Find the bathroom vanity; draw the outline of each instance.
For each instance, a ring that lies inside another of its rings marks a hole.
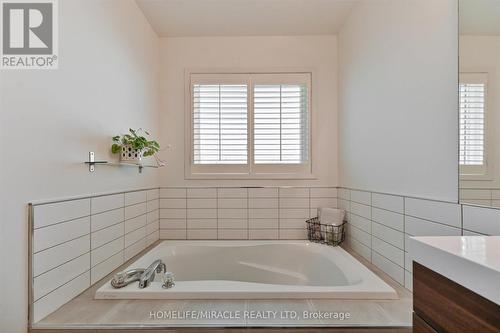
[[[413,325],[414,333],[441,332],[500,332],[500,237],[494,236],[458,236],[456,237],[418,237],[410,238],[409,250],[413,261]]]

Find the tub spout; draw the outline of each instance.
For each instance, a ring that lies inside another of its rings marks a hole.
[[[154,280],[156,272],[157,273],[162,273],[160,272],[166,273],[166,266],[160,259],[156,260],[144,271],[140,277],[139,282],[139,288],[142,289],[148,287]]]
[[[134,269],[126,271],[120,272],[115,275],[111,281],[111,285],[115,288],[120,288],[124,287],[133,282],[138,281],[139,281],[141,277],[145,270],[143,269]]]

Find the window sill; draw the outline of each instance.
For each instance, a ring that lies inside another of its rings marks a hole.
[[[314,180],[318,178],[314,174],[290,173],[257,173],[253,174],[241,173],[192,173],[185,175],[185,179],[192,179],[227,180],[274,180],[278,179],[301,180]]]
[[[489,181],[493,180],[493,177],[491,175],[487,174],[462,174],[458,176],[461,181]]]

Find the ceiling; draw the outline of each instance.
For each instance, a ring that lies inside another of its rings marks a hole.
[[[336,34],[349,14],[351,9],[358,0],[135,0],[156,32],[161,37],[214,36],[251,36],[290,35],[321,35]]]
[[[500,35],[500,0],[460,0],[459,4],[460,28],[460,34],[467,35]]]

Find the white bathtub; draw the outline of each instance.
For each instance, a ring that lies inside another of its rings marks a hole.
[[[170,289],[161,289],[161,277],[157,276],[154,282],[148,288],[138,289],[138,281],[120,289],[114,289],[107,281],[95,294],[95,299],[262,299],[285,298],[328,298],[351,299],[397,299],[398,295],[391,287],[340,247],[333,247],[302,241],[163,241],[127,268],[145,268],[157,259],[161,259],[166,263],[167,269],[175,274],[176,285]]]

